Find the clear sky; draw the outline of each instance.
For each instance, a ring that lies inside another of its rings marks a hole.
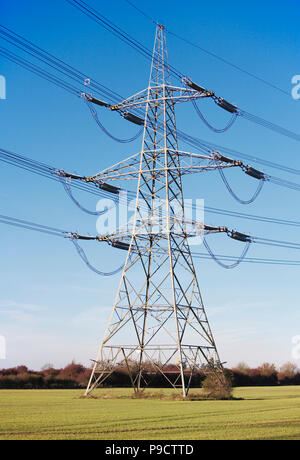
[[[120,275],[109,278],[101,278],[86,268],[69,241],[1,225],[0,306],[0,334],[7,340],[7,360],[0,360],[0,368],[23,364],[38,369],[47,362],[60,367],[73,359],[88,365],[90,358],[94,358],[111,310]],[[300,334],[299,267],[290,267],[244,264],[232,271],[223,270],[212,261],[196,261],[198,276],[208,315],[222,359],[232,365],[242,360],[254,366],[266,360],[280,364],[292,359],[292,338]],[[184,4],[177,0],[138,2],[139,7],[182,36],[290,92],[292,76],[299,74],[300,2],[289,0],[260,1],[214,0],[213,5],[193,0]],[[21,68],[1,58],[0,71],[7,81],[7,100],[0,100],[0,147],[67,170],[86,175],[99,171],[140,150],[141,139],[125,146],[115,143],[98,129],[82,101]],[[150,64],[140,55],[62,0],[43,1],[31,0],[2,0],[0,8],[1,23],[119,93],[128,96],[147,87]],[[274,90],[168,35],[168,50],[171,63],[185,74],[248,111],[300,133],[299,102]],[[68,230],[94,234],[96,230],[95,218],[82,213],[69,199],[60,185],[1,163],[0,213]],[[205,127],[190,106],[178,108],[178,128],[192,135],[262,158],[300,169],[300,143],[239,119],[227,134],[214,134]],[[186,198],[204,198],[207,206],[299,221],[299,192],[267,184],[260,198],[249,207],[238,205],[226,191],[216,172],[184,178]],[[111,2],[89,0],[90,5],[152,49],[155,29],[153,24],[122,0]],[[298,229],[209,214],[205,217],[208,224],[223,225],[259,236],[299,242]],[[111,271],[121,263],[124,253],[92,244],[85,249],[93,262],[101,269]],[[300,251],[252,246],[248,257],[263,257],[300,259]],[[135,133],[135,128],[113,114],[103,112],[102,122],[120,137]],[[229,174],[233,187],[245,199],[252,194],[256,183],[240,172]],[[242,250],[241,244],[219,236],[210,236],[211,246],[221,253],[239,255]],[[214,105],[204,102],[202,111],[221,127],[229,117]],[[81,202],[93,208],[97,205],[94,197],[80,195]],[[298,177],[266,168],[273,175],[296,181]]]

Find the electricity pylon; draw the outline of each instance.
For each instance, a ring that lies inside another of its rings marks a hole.
[[[114,168],[114,178],[124,179],[136,177],[138,181],[134,218],[129,229],[121,229],[114,235],[110,235],[109,241],[116,241],[120,248],[128,249],[127,256],[111,317],[94,364],[86,395],[106,380],[118,363],[126,365],[133,388],[137,391],[148,384],[152,374],[161,373],[172,386],[182,391],[183,398],[187,396],[194,373],[200,369],[210,370],[222,379],[223,369],[205,311],[191,254],[189,240],[191,234],[187,231],[182,186],[182,175],[187,169],[180,163],[188,154],[178,150],[174,104],[212,96],[209,92],[171,86],[164,27],[157,25],[149,85],[147,89],[110,108],[128,114],[127,109],[145,109],[145,117],[142,149],[138,160],[132,162],[127,168]],[[96,181],[112,175],[112,170],[108,169],[102,174],[85,180]],[[203,169],[216,168],[211,158],[207,157],[207,164]],[[172,363],[173,377],[165,369]]]

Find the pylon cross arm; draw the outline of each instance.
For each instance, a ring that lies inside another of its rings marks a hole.
[[[131,108],[142,108],[149,104],[155,104],[159,105],[167,101],[172,101],[173,104],[177,103],[193,101],[214,96],[214,93],[211,91],[206,91],[200,92],[190,89],[168,85],[165,85],[165,90],[163,94],[161,91],[161,86],[157,87],[153,86],[149,87],[117,104],[110,106],[110,110],[115,111],[120,111]]]
[[[228,163],[217,160],[213,152],[209,155],[191,153],[168,148],[168,153],[181,161],[176,164],[172,164],[165,166],[160,160],[165,153],[165,149],[160,150],[145,150],[126,159],[92,176],[83,178],[87,182],[110,181],[134,180],[138,178],[141,171],[144,175],[144,177],[151,178],[165,173],[166,169],[170,171],[180,171],[181,175],[193,174],[212,170],[229,168],[238,166],[238,164],[232,163]],[[154,167],[153,158],[154,153],[156,157],[156,162]],[[142,164],[143,157],[145,161]],[[149,158],[151,159],[150,165]]]

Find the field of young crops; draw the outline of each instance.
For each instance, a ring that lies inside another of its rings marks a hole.
[[[289,387],[240,388],[235,390],[234,396],[244,400],[222,401],[179,401],[168,399],[130,399],[133,390],[127,389],[98,390],[94,395],[102,396],[98,399],[80,399],[82,392],[77,390],[0,390],[0,439],[91,439],[114,440],[179,440],[224,439],[300,439],[300,386]],[[149,390],[159,396],[161,390]],[[169,393],[164,389],[164,394]]]

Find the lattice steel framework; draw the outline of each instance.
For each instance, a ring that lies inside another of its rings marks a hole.
[[[145,119],[143,141],[138,167],[133,170],[138,179],[135,213],[130,232],[118,231],[118,240],[129,242],[129,248],[111,317],[94,364],[86,395],[105,382],[117,364],[127,367],[133,388],[137,391],[151,383],[152,374],[161,373],[173,387],[181,391],[185,398],[188,394],[192,378],[197,370],[202,369],[213,372],[223,381],[223,370],[204,307],[190,250],[188,233],[186,227],[181,175],[183,171],[181,164],[182,153],[178,149],[175,114],[175,103],[210,97],[209,91],[200,93],[190,89],[171,86],[164,27],[157,25],[149,85],[147,89],[111,108],[120,111],[132,108],[145,108]],[[157,217],[163,213],[162,228],[158,228]],[[206,169],[212,168],[212,158],[207,157]]]

